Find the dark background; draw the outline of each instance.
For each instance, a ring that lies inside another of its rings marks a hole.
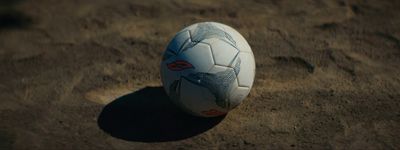
[[[0,0],[0,149],[233,149],[396,149],[400,149],[400,70],[400,1],[388,0],[253,0],[243,1],[185,0],[145,1],[123,0]],[[226,116],[211,119],[197,118],[184,114],[170,102],[160,86],[159,67],[162,54],[167,44],[176,32],[188,25],[202,21],[217,21],[236,28],[248,41],[254,52],[257,70],[254,86],[248,98],[238,107]]]

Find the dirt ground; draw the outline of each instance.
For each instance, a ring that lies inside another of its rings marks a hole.
[[[400,1],[362,0],[254,0],[242,1],[186,0],[145,1],[123,0],[112,1],[108,0],[1,0],[0,8],[0,149],[287,149],[400,149]],[[224,117],[207,119],[188,116],[171,104],[161,87],[159,66],[164,49],[175,33],[187,25],[203,21],[217,21],[234,27],[247,39],[253,50],[256,61],[256,79],[251,93],[243,103]]]

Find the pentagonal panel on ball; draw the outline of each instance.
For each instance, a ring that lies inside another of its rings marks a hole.
[[[232,60],[233,60],[238,53],[238,50],[226,41],[218,39],[215,39],[210,43],[212,51],[214,58],[215,64],[218,65],[227,66],[231,65]]]
[[[181,58],[185,60],[192,65],[196,72],[207,72],[214,64],[214,62],[210,46],[206,44],[202,43],[197,43],[197,44],[190,48],[189,48],[181,53],[180,56]]]

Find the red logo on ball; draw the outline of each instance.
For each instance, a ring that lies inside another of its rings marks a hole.
[[[194,68],[193,65],[188,62],[184,60],[177,60],[175,61],[167,64],[168,69],[169,69],[173,71],[179,71],[187,69]]]

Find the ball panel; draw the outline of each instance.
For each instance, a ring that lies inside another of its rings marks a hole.
[[[194,83],[191,81],[184,78],[182,78],[181,83],[180,99],[183,101],[180,101],[184,107],[188,109],[193,113],[194,113],[199,116],[214,116],[212,115],[204,112],[208,111],[211,109],[217,110],[221,112],[225,110],[219,108],[216,105],[214,100],[215,98],[213,94],[206,88],[198,85],[199,84]]]
[[[167,47],[167,51],[170,51],[175,54],[178,54],[181,49],[181,48],[186,41],[187,43],[189,39],[190,41],[190,34],[188,30],[184,30],[176,34],[174,38],[172,39]]]
[[[192,66],[193,64],[194,71],[199,72],[207,72],[214,64],[214,62],[210,46],[206,44],[202,43],[199,43],[197,44],[191,48],[188,49],[181,53],[180,56],[183,60],[187,60]]]
[[[230,94],[230,103],[231,105],[230,109],[232,109],[236,107],[246,98],[250,91],[250,88],[246,87],[238,87],[234,88]]]
[[[215,98],[215,102],[218,107],[226,109],[229,108],[229,99],[228,95],[232,87],[232,84],[236,82],[236,75],[233,69],[231,68],[226,67],[222,66],[215,66],[208,72],[197,72],[186,75],[184,78],[199,86],[205,87],[208,91],[212,93]],[[210,71],[212,72],[214,73],[210,73]]]
[[[208,73],[215,74],[219,72],[226,71],[224,70],[230,69],[232,69],[225,66],[214,65],[208,72]]]
[[[204,39],[200,42],[203,43],[210,45],[211,48],[211,44],[215,41],[218,41],[220,39],[216,38],[207,38],[209,39]]]
[[[211,43],[211,47],[213,55],[215,59],[215,64],[224,66],[228,66],[231,65],[232,61],[238,53],[238,51],[236,48],[225,42],[220,40],[216,41],[214,41]]]
[[[229,91],[227,91],[227,101],[229,101],[229,107],[226,109],[230,110],[236,107],[236,105],[237,105],[235,100],[232,99],[232,95],[234,95],[236,91],[236,89],[239,87],[238,82],[236,77],[235,79],[232,83]]]
[[[238,56],[238,59],[235,60],[235,62],[240,61],[240,72],[239,72],[237,77],[238,79],[239,86],[248,87],[252,87],[253,81],[254,81],[255,71],[255,63],[253,55],[250,53],[246,53],[240,52]],[[234,62],[233,64],[235,64]]]
[[[230,33],[231,37],[235,40],[237,44],[237,48],[241,51],[243,52],[247,52],[252,53],[252,51],[248,43],[242,35],[236,30],[229,26],[225,25],[223,25],[226,32],[229,33]]]

